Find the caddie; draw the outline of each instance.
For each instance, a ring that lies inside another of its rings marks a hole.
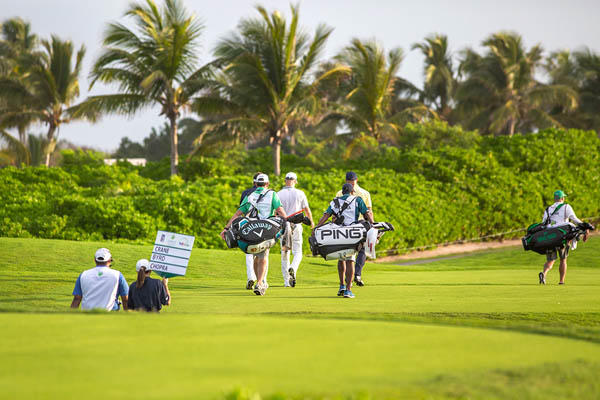
[[[341,196],[333,199],[328,208],[323,215],[315,228],[321,226],[332,216],[334,216],[334,222],[345,226],[355,223],[361,215],[372,224],[374,223],[372,215],[370,211],[366,206],[362,198],[353,195],[354,191],[353,185],[349,183],[345,183],[342,187]],[[354,273],[354,268],[355,254],[345,259],[338,261],[339,289],[336,295],[348,298],[353,298],[355,297],[351,290]]]
[[[247,277],[246,290],[252,290],[257,279],[254,269],[254,258],[252,254],[246,254],[246,265]],[[256,182],[257,177],[263,173],[258,171],[253,177],[253,186],[247,189],[242,192],[239,204],[240,205],[244,202],[245,198],[256,190],[257,187]],[[265,278],[264,284],[268,288],[267,278],[268,272],[268,257],[267,260]]]
[[[291,243],[284,243],[282,238],[281,257],[281,268],[285,287],[295,287],[298,268],[303,257],[302,250],[302,237],[303,229],[302,224],[297,224],[289,223],[291,232]],[[297,175],[293,172],[288,172],[285,177],[285,186],[277,193],[281,201],[284,210],[287,216],[303,211],[310,220],[311,228],[315,226],[307,198],[303,191],[295,188],[297,182]],[[293,260],[290,266],[290,249],[293,256]]]
[[[246,197],[236,212],[229,220],[220,234],[221,238],[225,241],[225,232],[230,228],[232,223],[237,218],[249,214],[256,213],[257,219],[266,219],[274,215],[278,215],[285,219],[287,216],[275,191],[268,189],[269,183],[269,177],[265,174],[259,174],[256,179],[257,189]],[[254,267],[257,280],[254,290],[255,295],[265,295],[267,287],[264,283],[267,261],[270,249],[257,254],[253,254]]]
[[[346,183],[353,185],[354,195],[362,199],[366,206],[366,207],[370,212],[373,218],[373,212],[371,198],[370,193],[364,189],[359,186],[357,182],[358,178],[356,173],[352,171],[346,172]],[[364,282],[362,279],[362,273],[366,260],[366,256],[364,248],[358,252],[356,259],[356,264],[354,276],[354,282],[359,286],[364,286]],[[338,197],[342,196],[342,191],[339,191],[336,196]]]
[[[570,205],[565,203],[566,194],[561,190],[556,190],[553,195],[554,197],[554,203],[545,210],[543,215],[542,222],[549,228],[554,228],[560,226],[569,225],[571,220],[579,225],[582,221],[578,219]],[[574,249],[576,245],[576,240],[571,241],[557,249],[547,251],[546,256],[546,262],[544,265],[543,270],[538,276],[540,284],[546,284],[546,275],[552,267],[556,259],[560,257],[559,271],[560,279],[559,284],[563,285],[566,276],[567,264],[567,259],[570,247]],[[589,231],[587,229],[582,239],[586,242]]]
[[[121,296],[123,309],[127,310],[128,297],[129,287],[124,277],[120,271],[118,271],[110,268],[113,261],[110,251],[106,248],[101,248],[96,251],[94,258],[96,266],[81,273],[77,279],[73,292],[74,297],[70,308],[79,308],[80,303],[83,310],[98,309],[104,309],[108,311],[115,311],[119,310],[118,296]]]

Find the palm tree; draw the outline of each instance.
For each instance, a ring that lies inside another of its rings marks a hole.
[[[19,18],[12,18],[2,23],[0,34],[2,38],[0,41],[0,74],[5,75],[9,75],[13,74],[20,75],[25,74],[24,67],[27,63],[25,59],[33,53],[37,49],[38,43],[38,39],[36,35],[32,33],[30,24]]]
[[[48,141],[46,137],[42,134],[37,135],[29,134],[27,142],[27,148],[29,155],[30,161],[29,165],[34,166],[38,166],[44,163],[47,149],[48,145]]]
[[[384,49],[375,41],[364,42],[354,38],[350,44],[335,58],[348,65],[351,71],[351,79],[348,90],[339,106],[324,120],[337,119],[343,122],[349,129],[349,134],[356,136],[358,141],[364,141],[371,137],[380,142],[383,136],[392,138],[400,132],[405,123],[413,119],[421,119],[430,114],[430,110],[421,103],[409,97],[419,91],[411,83],[397,76],[398,71],[403,59],[403,52],[401,48],[394,48],[386,55]],[[409,96],[404,97],[406,92]]]
[[[6,146],[5,148],[0,150],[2,153],[2,160],[0,161],[0,165],[5,164],[19,165],[23,164],[28,165],[30,164],[31,160],[30,154],[26,146],[6,131],[0,130],[0,142],[4,142]]]
[[[103,42],[105,50],[95,63],[91,74],[92,80],[91,88],[98,80],[107,83],[118,83],[120,93],[89,97],[84,108],[102,112],[132,115],[144,108],[157,104],[161,107],[161,114],[166,117],[170,125],[171,175],[176,175],[178,163],[177,134],[177,121],[183,109],[189,107],[193,96],[203,88],[203,80],[209,73],[211,68],[210,64],[196,70],[198,42],[203,26],[193,14],[189,14],[179,0],[165,0],[165,5],[159,10],[154,0],[147,0],[142,4],[132,4],[124,15],[133,19],[136,30],[131,30],[121,23],[111,23],[106,31]]]
[[[321,82],[339,73],[347,72],[347,68],[337,65],[324,71],[313,80],[309,81],[310,72],[315,67],[332,29],[324,25],[318,25],[312,38],[301,31],[298,25],[299,15],[297,7],[291,5],[291,19],[289,25],[278,11],[269,14],[265,8],[256,6],[261,18],[243,19],[238,26],[239,32],[221,41],[216,47],[215,55],[223,66],[222,74],[213,82],[212,93],[197,100],[194,110],[202,116],[221,117],[207,125],[204,133],[228,131],[241,136],[268,135],[273,151],[274,173],[280,175],[280,156],[282,139],[289,134],[290,124],[317,113],[320,102],[315,94]]]
[[[451,110],[450,105],[456,82],[452,62],[452,56],[449,50],[447,36],[438,34],[425,38],[424,42],[413,44],[412,49],[420,49],[425,58],[424,75],[425,78],[423,94],[424,100],[429,104],[434,104],[437,112],[443,119],[448,120]]]
[[[39,41],[36,35],[32,33],[30,24],[19,18],[13,18],[4,22],[1,27],[0,54],[0,75],[20,79],[23,83],[32,61],[35,56]],[[26,145],[27,139],[27,127],[32,123],[31,119],[20,120],[15,122],[21,143]],[[24,110],[27,106],[16,104],[15,99],[7,98],[0,101],[3,104],[2,109],[12,108],[13,109],[20,107]],[[4,126],[4,128],[10,128],[10,126]]]
[[[577,54],[567,50],[562,50],[551,53],[546,59],[544,66],[545,71],[549,77],[549,83],[552,85],[565,85],[580,93],[583,80],[582,72],[577,59]],[[560,105],[555,107],[551,110],[550,115],[559,122],[562,126],[582,129],[586,129],[586,114],[582,112],[582,103],[577,108],[565,110]]]
[[[6,77],[0,78],[0,97],[10,97],[18,107],[9,107],[0,111],[0,126],[17,126],[25,121],[37,121],[48,126],[45,166],[49,166],[51,154],[56,146],[57,132],[61,125],[79,119],[87,119],[94,120],[95,114],[91,112],[82,112],[79,105],[73,105],[79,94],[79,76],[85,51],[84,45],[75,54],[72,42],[61,40],[53,35],[51,41],[41,41],[44,50],[28,69],[27,75],[23,80],[16,77]],[[75,56],[75,61],[73,66],[73,56]]]
[[[550,111],[558,106],[565,110],[574,109],[577,105],[577,92],[571,88],[562,84],[546,85],[536,81],[534,74],[541,63],[543,50],[539,44],[526,51],[518,34],[512,33],[495,33],[482,43],[489,49],[484,56],[468,49],[464,53],[458,73],[466,78],[457,89],[458,113],[463,118],[468,128],[474,128],[493,133],[513,135],[517,131],[530,131],[551,126],[561,126],[560,122],[551,115]]]
[[[600,133],[600,55],[588,49],[577,52],[575,55],[577,62],[579,73],[581,77],[580,94],[581,101],[580,112],[584,115],[585,129],[593,129]]]

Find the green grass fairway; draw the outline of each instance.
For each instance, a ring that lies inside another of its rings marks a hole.
[[[566,286],[558,286],[558,266],[550,272],[547,286],[538,286],[537,277],[545,257],[515,248],[472,254],[464,257],[410,266],[367,263],[364,275],[367,286],[354,289],[356,299],[338,299],[336,263],[306,257],[300,269],[297,288],[283,288],[277,249],[270,257],[269,290],[264,298],[245,290],[244,255],[239,251],[193,250],[187,277],[170,280],[173,304],[159,315],[139,313],[92,313],[68,310],[74,283],[79,273],[93,265],[93,253],[100,246],[109,246],[116,262],[114,268],[123,272],[129,283],[135,279],[135,260],[150,256],[151,246],[0,238],[3,256],[0,260],[0,399],[111,399],[120,398],[167,399],[298,399],[495,398],[499,399],[600,398],[600,261],[600,237],[594,237],[570,254]]]

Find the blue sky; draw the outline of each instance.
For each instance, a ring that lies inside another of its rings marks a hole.
[[[387,49],[400,46],[404,49],[405,59],[400,69],[400,75],[418,85],[422,85],[422,57],[418,51],[410,51],[410,46],[432,33],[442,33],[448,36],[450,45],[455,54],[467,46],[479,49],[480,42],[492,33],[502,30],[516,31],[522,35],[527,47],[540,42],[547,52],[563,49],[575,50],[585,46],[600,52],[600,1],[584,0],[561,1],[555,0],[505,1],[465,0],[441,1],[423,0],[419,2],[399,0],[304,0],[300,3],[300,24],[310,32],[321,22],[335,28],[327,44],[325,58],[332,57],[355,37],[363,39],[377,38]],[[122,16],[129,2],[124,0],[0,0],[2,19],[18,16],[31,23],[33,31],[44,39],[54,33],[63,39],[71,39],[78,48],[84,42],[87,48],[82,81],[82,98],[90,94],[111,93],[111,88],[97,84],[89,93],[87,75],[94,60],[100,54],[102,33],[109,21],[125,21]],[[115,151],[123,135],[138,142],[149,134],[150,130],[163,124],[164,119],[158,116],[158,109],[150,109],[130,118],[115,116],[105,117],[97,123],[77,122],[61,128],[59,138],[105,151]],[[248,1],[240,0],[183,0],[186,7],[200,18],[205,27],[201,40],[200,61],[207,62],[216,43],[234,29],[241,18],[256,16],[254,5],[261,4],[270,11],[276,9],[289,16],[289,2],[281,0]],[[34,133],[45,132],[45,127],[33,127]]]

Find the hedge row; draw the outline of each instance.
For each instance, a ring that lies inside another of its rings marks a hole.
[[[474,237],[521,228],[541,218],[544,207],[552,202],[552,192],[558,187],[569,194],[568,200],[579,217],[600,216],[600,141],[594,132],[550,130],[525,136],[477,138],[467,146],[442,146],[434,149],[381,147],[363,150],[361,158],[340,163],[337,168],[324,171],[306,167],[295,169],[299,176],[299,188],[306,192],[314,215],[317,220],[344,182],[345,169],[352,168],[358,173],[360,185],[371,192],[376,220],[391,221],[398,229],[382,241],[379,250],[410,247]],[[79,240],[113,240],[149,243],[159,229],[196,235],[196,246],[204,248],[226,248],[217,234],[235,210],[242,190],[251,185],[251,173],[228,176],[214,176],[186,182],[179,178],[157,181],[141,176],[139,170],[129,165],[107,166],[94,162],[81,162],[67,155],[63,168],[34,167],[18,169],[10,167],[0,170],[0,236],[49,238]],[[278,189],[284,184],[282,178],[272,178],[272,187]]]

